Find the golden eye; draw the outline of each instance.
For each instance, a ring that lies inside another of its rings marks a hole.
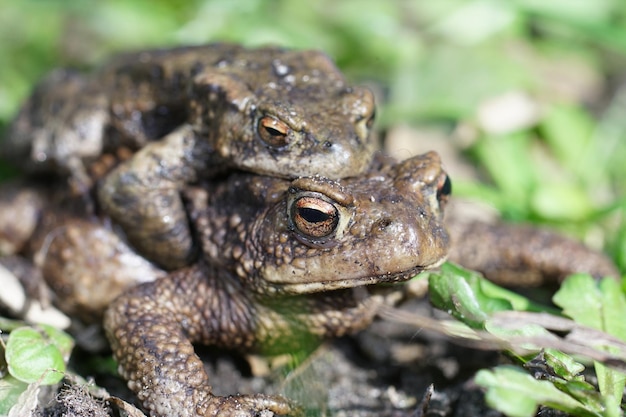
[[[264,116],[259,120],[257,130],[259,135],[264,142],[268,145],[275,148],[280,148],[289,144],[289,139],[290,127],[285,123],[271,116]]]
[[[294,201],[291,207],[291,219],[294,227],[301,233],[307,237],[314,239],[327,237],[334,233],[339,223],[339,213],[336,207],[332,204],[319,198],[313,197],[302,197]]]

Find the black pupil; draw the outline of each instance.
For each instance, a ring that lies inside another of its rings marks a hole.
[[[308,208],[298,208],[298,212],[301,218],[308,222],[313,223],[317,223],[327,221],[330,217],[328,214],[316,209]]]
[[[272,136],[284,136],[284,133],[283,133],[278,130],[268,126],[265,126],[265,130]]]

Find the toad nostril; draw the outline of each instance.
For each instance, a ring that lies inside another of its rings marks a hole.
[[[391,225],[392,221],[390,218],[385,218],[378,220],[374,225],[373,230],[383,231],[385,229]]]

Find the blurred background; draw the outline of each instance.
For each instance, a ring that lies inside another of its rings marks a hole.
[[[379,107],[377,125],[389,151],[402,157],[433,149],[440,150],[453,178],[455,196],[481,202],[480,210],[496,212],[511,221],[529,221],[555,227],[609,253],[625,271],[626,259],[626,2],[619,0],[427,0],[321,0],[306,3],[286,0],[99,0],[0,0],[0,130],[6,126],[37,80],[53,67],[68,66],[88,70],[116,51],[222,41],[239,42],[248,45],[270,44],[325,50],[353,82],[370,86],[376,93]]]

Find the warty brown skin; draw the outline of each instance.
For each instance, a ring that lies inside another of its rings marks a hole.
[[[485,277],[501,285],[512,287],[527,287],[544,285],[548,283],[557,284],[573,273],[588,273],[596,278],[609,277],[619,278],[620,274],[613,262],[605,255],[590,249],[580,242],[549,230],[523,224],[489,223],[478,221],[467,221],[449,216],[446,220],[446,225],[450,234],[452,243],[448,259],[469,269],[480,271]]]
[[[219,397],[213,395],[201,361],[194,353],[192,343],[202,343],[246,351],[291,352],[309,334],[319,338],[338,336],[364,328],[374,317],[379,298],[368,296],[363,287],[384,282],[404,281],[422,270],[437,266],[444,260],[448,250],[448,236],[443,226],[441,205],[447,198],[447,178],[441,170],[438,155],[431,153],[391,166],[383,165],[360,177],[335,181],[320,177],[305,177],[290,182],[274,178],[234,174],[223,182],[188,191],[190,213],[203,252],[202,261],[188,268],[170,273],[167,278],[136,287],[115,300],[105,314],[105,327],[122,374],[152,415],[252,416],[265,409],[280,414],[287,414],[297,411],[286,399],[262,395]]]
[[[165,272],[137,254],[114,229],[108,220],[94,216],[90,211],[90,203],[85,200],[86,196],[77,196],[69,191],[65,182],[57,180],[49,181],[34,181],[27,180],[0,184],[0,263],[14,273],[28,287],[41,288],[42,282],[37,277],[43,278],[52,291],[51,296],[62,311],[85,322],[101,322],[103,312],[113,299],[130,287],[165,276]],[[51,295],[44,293],[35,297],[47,299]],[[36,271],[25,273],[21,271]]]
[[[76,187],[83,192],[92,186],[84,166],[105,152],[122,147],[143,150],[106,177],[98,192],[101,205],[125,230],[129,239],[142,254],[168,269],[188,264],[194,255],[185,214],[178,194],[184,185],[234,167],[262,174],[290,178],[321,173],[330,178],[357,175],[366,170],[372,158],[376,143],[369,133],[375,110],[373,95],[367,89],[349,86],[341,73],[327,56],[317,51],[295,51],[272,47],[250,49],[228,44],[212,44],[204,46],[145,51],[118,56],[93,74],[83,75],[64,70],[55,71],[39,85],[11,125],[0,151],[6,159],[35,170],[69,172]],[[145,245],[150,240],[161,240],[161,246]]]

